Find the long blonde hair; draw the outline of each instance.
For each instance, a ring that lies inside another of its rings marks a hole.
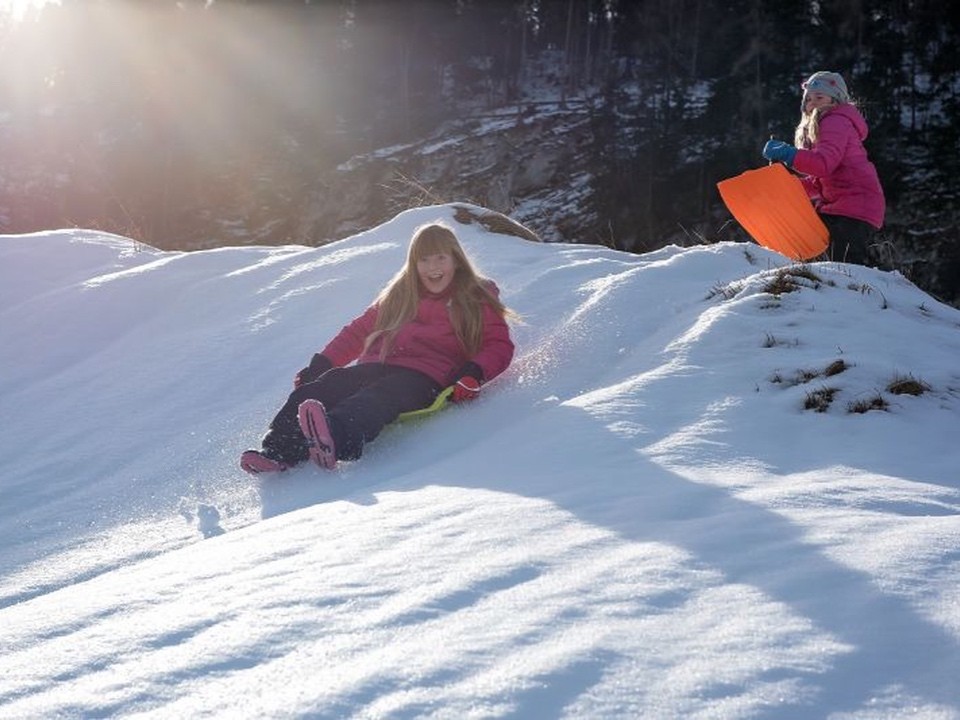
[[[420,283],[417,267],[418,260],[436,254],[449,254],[454,260],[454,274],[450,304],[450,318],[455,332],[468,357],[474,355],[481,347],[483,336],[482,308],[486,303],[501,317],[515,316],[513,312],[502,303],[497,296],[492,282],[477,272],[466,255],[452,229],[440,222],[420,226],[415,232],[409,245],[405,264],[388,283],[376,298],[378,313],[374,329],[365,341],[365,352],[381,337],[384,341],[380,351],[381,359],[385,357],[393,340],[401,326],[415,317],[420,299]]]
[[[810,149],[818,141],[820,132],[820,123],[824,114],[844,103],[841,103],[834,99],[830,105],[819,107],[808,113],[804,111],[801,112],[801,118],[796,128],[795,133],[794,143],[797,148]],[[851,102],[848,104],[855,104]]]

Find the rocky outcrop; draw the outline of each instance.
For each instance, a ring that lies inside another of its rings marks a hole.
[[[584,206],[585,193],[570,192],[589,178],[589,152],[592,144],[588,108],[582,104],[571,106],[546,105],[520,112],[508,112],[479,116],[447,124],[423,141],[395,146],[353,158],[317,180],[316,186],[300,217],[297,242],[320,245],[377,225],[405,209],[428,204],[463,202],[483,207],[513,219],[544,241],[574,241],[597,223]]]

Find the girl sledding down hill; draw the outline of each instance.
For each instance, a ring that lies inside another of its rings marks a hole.
[[[801,118],[795,133],[795,146],[776,140],[769,140],[763,148],[762,155],[770,161],[782,162],[802,175],[801,180],[817,211],[829,231],[831,259],[864,265],[868,260],[868,249],[875,230],[882,228],[885,211],[885,198],[875,167],[869,160],[863,142],[869,133],[866,121],[851,101],[845,82],[838,73],[819,70],[802,84]]]
[[[402,413],[428,407],[445,387],[454,387],[450,399],[455,402],[469,401],[478,395],[482,386],[504,371],[512,360],[514,349],[506,319],[514,314],[500,301],[496,284],[477,273],[460,245],[454,232],[444,224],[430,224],[417,229],[410,243],[405,264],[364,313],[345,326],[296,376],[292,393],[271,422],[259,450],[246,450],[240,457],[241,468],[253,474],[281,471],[310,459],[322,468],[333,469],[338,461],[360,458],[364,444],[376,438],[383,428]]]

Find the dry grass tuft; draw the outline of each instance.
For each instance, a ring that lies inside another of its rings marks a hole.
[[[887,386],[887,391],[895,395],[906,395],[919,396],[931,390],[930,386],[921,380],[916,379],[911,376],[902,377],[898,376],[891,381]]]
[[[808,383],[818,378],[825,377],[833,377],[843,372],[850,367],[844,360],[835,360],[822,370],[814,369],[803,369],[797,370],[789,381],[783,378],[779,371],[775,376],[777,382],[781,382],[790,386],[794,386]]]
[[[822,413],[827,411],[832,403],[835,395],[839,392],[839,388],[825,386],[807,393],[804,403],[804,409]]]
[[[764,291],[775,296],[796,291],[805,285],[811,286],[816,290],[824,281],[808,265],[800,264],[778,269],[769,283],[765,286]]]
[[[886,411],[889,407],[889,403],[884,399],[880,393],[869,398],[852,402],[848,406],[848,413],[864,414],[872,410],[877,410]]]
[[[838,359],[829,364],[823,371],[823,376],[830,377],[840,374],[849,368],[849,366],[843,359]]]
[[[742,283],[716,283],[708,293],[706,299],[710,300],[714,298],[719,297],[725,300],[730,300],[734,298],[739,294],[743,287]]]

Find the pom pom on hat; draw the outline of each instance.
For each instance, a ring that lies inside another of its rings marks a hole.
[[[850,103],[849,93],[845,82],[840,74],[828,71],[818,71],[809,77],[801,86],[804,91],[801,106],[805,107],[808,95],[812,92],[818,92],[829,96],[839,103]]]

